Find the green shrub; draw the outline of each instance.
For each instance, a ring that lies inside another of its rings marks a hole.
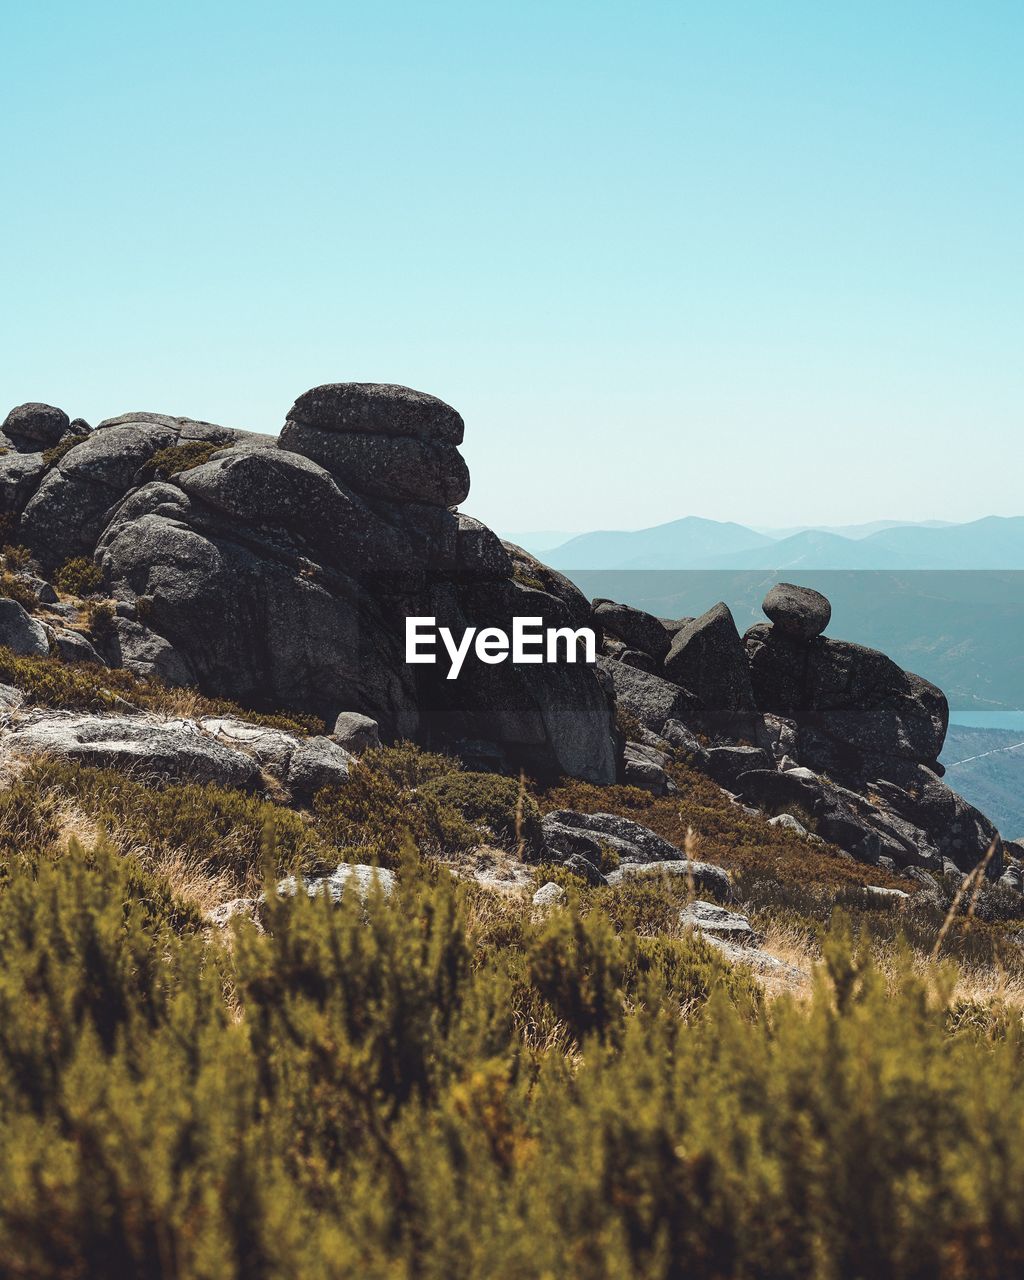
[[[442,775],[425,783],[422,788],[423,793],[454,809],[472,824],[484,826],[495,842],[513,851],[521,849],[527,854],[539,854],[544,848],[540,812],[536,802],[527,790],[525,781],[488,773],[460,772]]]
[[[1,553],[5,569],[13,571],[23,571],[29,568],[32,561],[32,554],[29,548],[22,545],[6,543]]]
[[[73,557],[64,563],[54,576],[54,585],[60,593],[77,597],[85,597],[98,591],[102,584],[102,573],[99,567],[86,557]]]
[[[210,945],[163,885],[104,848],[13,867],[0,892],[0,1256],[25,1276],[378,1276],[510,1280],[538,1275],[683,1280],[872,1277],[950,1280],[1018,1275],[1024,1263],[1024,1045],[1017,1018],[977,1002],[950,1002],[948,974],[879,973],[841,928],[824,941],[825,963],[807,999],[764,1005],[748,979],[699,938],[641,938],[571,904],[536,922],[520,912],[506,942],[480,949],[466,913],[470,892],[404,863],[393,898],[271,901],[264,934],[240,922],[228,947]]]
[[[55,467],[68,452],[83,441],[85,435],[74,435],[61,441],[56,445],[42,452],[42,458],[44,465],[48,468]]]
[[[203,441],[194,441],[172,446],[158,451],[143,463],[139,470],[140,482],[158,479],[167,479],[174,475],[202,465],[225,446]]]
[[[39,602],[34,590],[25,582],[9,571],[4,570],[0,572],[0,596],[15,601],[28,612],[33,612],[39,608]]]
[[[28,701],[38,705],[74,710],[104,711],[128,703],[140,709],[182,714],[184,702],[189,714],[234,716],[299,735],[324,733],[325,724],[315,717],[298,714],[267,714],[243,708],[226,699],[205,698],[191,691],[180,692],[155,679],[139,677],[124,669],[110,669],[92,665],[69,665],[55,658],[17,655],[9,649],[0,646],[0,683],[11,684],[24,693]]]
[[[410,838],[422,854],[433,857],[465,851],[480,842],[477,834],[456,808],[430,793],[429,783],[458,765],[444,757],[422,752],[408,743],[398,748],[381,748],[365,753],[353,767],[343,787],[326,789],[315,796],[313,810],[317,831],[328,844],[348,850],[349,860],[374,862],[387,867],[396,867]]]
[[[212,784],[178,784],[155,789],[112,769],[98,769],[56,761],[41,761],[31,766],[19,783],[0,794],[0,823],[6,806],[10,823],[41,845],[48,831],[40,823],[46,813],[32,817],[32,801],[43,795],[51,803],[61,799],[74,801],[75,808],[97,823],[123,850],[140,849],[152,857],[162,854],[180,854],[188,862],[212,873],[228,870],[250,891],[258,886],[267,852],[273,850],[274,871],[309,871],[337,865],[335,853],[300,814],[261,798]]]

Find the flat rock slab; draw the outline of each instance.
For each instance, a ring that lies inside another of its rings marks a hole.
[[[761,941],[761,936],[753,929],[747,917],[707,901],[698,900],[691,903],[680,912],[680,924],[692,928],[701,933],[715,937],[726,938],[735,943],[754,945]]]
[[[141,777],[151,776],[165,782],[213,783],[245,789],[258,783],[259,767],[254,758],[225,748],[202,732],[196,723],[183,721],[163,723],[144,717],[112,717],[53,713],[21,725],[6,735],[1,746],[6,753],[63,759],[96,767],[117,769]]]
[[[607,813],[585,814],[567,810],[549,812],[543,820],[544,841],[556,853],[566,857],[576,853],[591,861],[599,860],[602,845],[613,849],[623,862],[640,863],[678,861],[683,856],[678,848],[651,830],[631,820]]]
[[[395,890],[396,878],[392,871],[363,864],[340,864],[330,876],[314,877],[302,877],[290,876],[283,879],[276,886],[276,893],[282,897],[294,897],[299,891],[300,885],[309,897],[314,898],[326,893],[334,904],[339,903],[350,887],[363,902],[378,888],[386,898]]]
[[[778,979],[788,984],[799,985],[807,982],[810,976],[807,972],[780,959],[769,952],[756,947],[740,945],[726,938],[704,933],[705,940],[712,945],[733,963],[746,965],[765,977]]]
[[[683,859],[643,864],[625,864],[608,874],[607,882],[612,885],[639,879],[648,879],[659,876],[681,877],[692,881],[697,890],[703,892],[713,892],[727,899],[732,898],[732,888],[727,872],[721,867],[701,861]]]

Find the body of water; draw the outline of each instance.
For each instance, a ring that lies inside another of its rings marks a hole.
[[[950,710],[950,723],[962,726],[989,729],[1011,730],[1024,732],[1024,711],[1018,710],[990,711]]]

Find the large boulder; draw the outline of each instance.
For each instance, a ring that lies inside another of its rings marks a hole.
[[[0,598],[0,647],[4,647],[19,655],[28,656],[47,656],[50,649],[49,642],[45,628],[38,620],[30,616],[20,604],[8,598]]]
[[[948,723],[948,704],[940,689],[918,676],[903,670],[886,655],[860,645],[821,637],[798,641],[775,628],[760,624],[747,631],[745,642],[754,694],[760,711],[796,721],[805,762],[819,768],[841,768],[855,776],[878,771],[879,764],[892,756],[931,764],[940,754]],[[835,751],[826,759],[821,750],[813,759],[808,752],[814,742],[813,734],[821,735]]]
[[[0,431],[18,450],[25,452],[41,451],[54,447],[69,429],[69,418],[65,412],[53,406],[36,402],[29,402],[12,409],[4,421]]]
[[[543,774],[566,774],[604,785],[615,781],[617,768],[612,699],[597,670],[585,663],[581,652],[574,663],[515,665],[507,661],[493,666],[467,660],[457,680],[447,681],[445,663],[420,667],[419,693],[425,729],[440,742],[500,743],[508,764]],[[487,583],[437,584],[431,594],[427,613],[458,636],[469,627],[495,627],[510,634],[514,617],[539,617],[546,627],[576,630],[562,601],[546,592],[511,581]]]
[[[169,485],[152,486],[148,512],[141,490],[116,512],[100,543],[100,561],[113,593],[120,598],[146,600],[147,629],[167,640],[205,690],[257,708],[302,710],[332,721],[341,710],[356,707],[378,720],[391,735],[412,736],[419,727],[413,676],[403,662],[401,638],[387,623],[380,608],[352,577],[322,565],[310,570],[296,554],[269,541],[236,541],[225,526],[208,527],[180,491],[172,502]]]
[[[598,657],[598,668],[611,680],[617,705],[634,718],[646,729],[660,735],[668,722],[680,722],[685,725],[701,724],[705,712],[697,698],[687,690],[657,675],[640,670],[628,664],[605,657]]]
[[[447,507],[461,503],[469,495],[469,470],[455,446],[404,437],[333,433],[289,421],[281,432],[280,446],[312,459],[355,490],[372,497],[402,501],[422,502]]]
[[[23,453],[8,451],[0,453],[0,516],[14,517],[19,515],[41,480],[47,467],[41,452]]]
[[[340,486],[326,470],[301,455],[270,446],[255,449],[244,444],[223,451],[210,461],[176,476],[175,483],[189,498],[219,514],[230,528],[267,525],[288,531],[301,540],[316,558],[340,567],[358,565],[363,572],[394,572],[408,568],[413,553],[408,539],[376,515],[351,491]]]
[[[318,386],[298,397],[288,415],[289,421],[336,433],[408,437],[457,445],[463,443],[464,421],[455,409],[435,396],[400,385],[372,383],[341,383]]]
[[[462,420],[454,409],[434,397],[404,387],[379,384],[333,384],[312,389],[299,398],[290,412],[280,437],[280,447],[309,457],[355,490],[370,497],[402,502],[417,502],[448,507],[462,502],[469,493],[469,471],[457,448],[462,438]]]
[[[765,597],[762,607],[765,614],[780,632],[797,640],[811,640],[825,630],[831,618],[831,604],[824,595],[812,589],[781,582],[774,586]]]
[[[664,662],[664,673],[668,679],[694,693],[708,711],[733,721],[753,720],[756,710],[746,655],[729,608],[721,602],[676,632]]]
[[[592,861],[599,860],[603,845],[616,852],[623,863],[677,862],[685,859],[678,847],[641,824],[620,816],[606,813],[585,814],[569,810],[557,810],[546,815],[542,823],[545,842],[550,850],[566,858],[576,853]]]
[[[668,653],[672,638],[659,619],[640,609],[606,600],[594,601],[593,618],[595,625],[624,641],[629,647],[646,653],[658,662],[662,661]]]

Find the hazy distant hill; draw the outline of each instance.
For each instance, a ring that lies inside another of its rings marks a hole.
[[[858,526],[847,527],[848,536],[833,530],[808,529],[777,538],[737,524],[690,517],[639,531],[603,531],[581,534],[546,552],[547,562],[560,569],[700,569],[788,571],[800,570],[1024,569],[1024,517],[990,517],[964,524],[885,524],[871,533]]]
[[[623,568],[674,568],[697,567],[705,560],[723,554],[749,552],[775,544],[772,538],[739,524],[686,517],[669,523],[637,531],[598,531],[579,535],[549,553],[546,559],[553,567],[587,569]]]

